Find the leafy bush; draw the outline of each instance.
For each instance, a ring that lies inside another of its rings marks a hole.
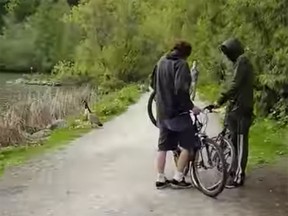
[[[257,107],[263,110],[258,114],[268,115],[266,113],[273,113],[272,116],[277,118],[277,120],[287,123],[287,118],[284,117],[287,115],[287,97],[284,93],[288,82],[287,63],[285,59],[287,55],[287,41],[283,38],[287,38],[288,34],[287,28],[288,22],[288,17],[287,12],[288,6],[285,0],[269,0],[261,3],[255,0],[244,0],[214,1],[210,0],[205,3],[206,7],[203,12],[197,24],[200,30],[196,34],[197,48],[195,49],[197,55],[203,64],[202,67],[207,68],[213,64],[213,59],[220,53],[210,52],[212,46],[216,50],[217,46],[224,40],[234,36],[240,38],[246,46],[247,52],[254,64],[257,76],[256,81],[257,90],[256,95]],[[198,40],[204,36],[207,38],[202,42]],[[205,81],[207,84],[207,76],[203,75]],[[204,69],[204,74],[211,72]],[[211,75],[210,82],[213,82]],[[210,71],[213,73],[216,71]]]
[[[140,95],[140,90],[137,85],[131,85],[127,87],[126,87],[107,96],[103,97],[103,100],[101,100],[96,104],[95,109],[98,116],[103,118],[108,119],[115,115],[124,111],[128,108],[129,105],[135,102],[139,99]]]
[[[79,42],[80,38],[76,27],[70,24],[65,23],[63,16],[71,10],[65,0],[57,1],[43,1],[33,0],[29,1],[23,0],[10,0],[6,2],[5,7],[8,11],[4,19],[4,26],[2,34],[0,36],[0,50],[1,48],[0,65],[7,70],[16,70],[20,72],[26,71],[30,71],[30,67],[33,66],[35,72],[50,72],[54,65],[61,60],[68,60],[72,58],[75,44]]]

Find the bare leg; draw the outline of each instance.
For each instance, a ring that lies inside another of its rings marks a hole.
[[[159,177],[157,178],[161,178],[158,180],[163,180],[162,177],[164,178],[165,164],[166,166],[166,158],[167,152],[165,151],[159,151],[157,157],[157,167],[158,175]],[[159,176],[159,175],[163,175],[163,176]]]
[[[180,156],[178,160],[177,167],[177,171],[176,169],[175,174],[171,183],[172,188],[181,189],[189,188],[192,187],[192,184],[185,181],[184,172],[183,174],[184,169],[186,166],[188,162],[189,158],[189,151],[185,149],[182,149]]]
[[[190,154],[188,150],[184,149],[182,149],[181,153],[178,160],[177,167],[177,171],[183,173],[183,171],[187,164],[189,159],[189,154]]]
[[[174,176],[174,179],[178,181],[182,181],[184,177],[184,176],[183,172],[185,167],[186,167],[188,163],[189,157],[190,154],[188,150],[184,149],[182,149],[182,150],[177,163],[177,169]]]

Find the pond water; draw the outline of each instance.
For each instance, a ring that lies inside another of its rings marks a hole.
[[[45,86],[18,84],[15,81],[18,79],[23,78],[23,74],[3,73],[0,70],[0,116],[5,113],[5,112],[11,105],[21,101],[21,102],[25,101],[29,98],[45,98],[42,96],[48,97],[53,96],[57,94],[64,98],[62,99],[64,100],[71,96],[78,100],[80,98],[84,98],[89,99],[96,101],[97,97],[96,96],[97,94],[95,90],[88,85],[78,86],[60,86],[54,87],[45,85]]]

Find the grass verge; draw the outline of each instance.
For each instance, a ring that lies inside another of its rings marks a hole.
[[[287,132],[287,128],[280,127],[275,121],[268,119],[262,119],[258,118],[255,122],[251,128],[250,133],[249,140],[250,144],[249,149],[249,160],[248,169],[255,167],[260,165],[273,163],[277,161],[280,157],[288,153],[288,145],[287,143],[288,139]],[[215,101],[220,93],[219,86],[215,85],[199,85],[198,91],[201,99],[207,100],[211,102]]]
[[[249,168],[264,164],[269,164],[274,162],[282,156],[288,154],[288,147],[287,143],[288,139],[287,134],[287,128],[283,128],[278,125],[273,121],[268,119],[258,119],[255,123],[251,128],[250,135],[250,141]]]
[[[32,157],[45,152],[49,150],[55,150],[64,147],[66,144],[75,139],[90,131],[90,128],[66,128],[53,131],[53,132],[47,141],[46,141],[40,145],[30,146],[23,145],[22,147],[11,147],[0,150],[0,176],[4,171],[7,166],[18,165],[26,161]],[[110,120],[114,117],[126,111],[129,106],[134,103],[139,99],[141,95],[141,91],[137,85],[133,84],[125,87],[117,92],[113,92],[109,94],[102,96],[99,101],[93,108],[97,114],[104,122]]]

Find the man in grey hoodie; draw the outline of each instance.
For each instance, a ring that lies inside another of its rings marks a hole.
[[[156,183],[156,187],[160,189],[170,185],[175,188],[188,188],[192,186],[191,183],[186,182],[183,173],[183,171],[188,161],[190,153],[195,147],[195,129],[190,116],[190,110],[197,114],[201,111],[196,107],[190,99],[190,95],[189,93],[191,82],[191,78],[189,66],[186,60],[191,55],[192,47],[188,42],[182,41],[178,41],[174,46],[170,52],[162,57],[158,62],[153,71],[151,87],[156,91],[157,121],[157,125],[160,131],[158,143],[157,168],[158,173]],[[179,144],[182,150],[178,162],[176,171],[173,180],[169,181],[166,178],[164,173],[166,160],[167,151],[175,151]]]
[[[227,187],[230,188],[244,185],[245,177],[245,172],[248,158],[249,136],[249,129],[252,122],[254,101],[253,98],[253,90],[254,74],[252,65],[249,59],[245,55],[243,46],[238,39],[233,38],[226,41],[221,45],[220,49],[233,64],[234,68],[234,74],[233,79],[228,89],[222,93],[215,105],[219,107],[226,103],[227,107],[225,121],[232,134],[232,141],[235,147],[237,159],[232,170],[230,182],[228,181]]]

